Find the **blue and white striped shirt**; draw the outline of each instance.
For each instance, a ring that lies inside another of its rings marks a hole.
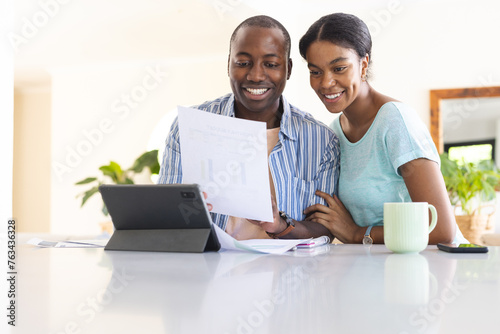
[[[330,194],[337,193],[340,157],[339,140],[331,129],[322,123],[314,119],[311,115],[300,110],[291,105],[282,96],[283,112],[280,127],[278,142],[269,156],[269,165],[274,184],[278,209],[285,212],[294,219],[300,221],[304,219],[303,210],[311,205],[318,203],[325,204],[324,200],[314,194],[317,189]],[[176,117],[173,123],[169,134],[166,140],[166,146],[161,164],[160,175],[158,183],[165,184],[182,183],[182,173],[178,122]],[[193,108],[221,115],[235,117],[234,102],[234,94],[229,94],[215,100],[206,102]],[[227,215],[211,213],[213,222],[225,230],[228,219]]]

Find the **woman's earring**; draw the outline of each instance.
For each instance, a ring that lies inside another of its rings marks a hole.
[[[361,78],[363,82],[366,82],[366,75],[363,75]]]

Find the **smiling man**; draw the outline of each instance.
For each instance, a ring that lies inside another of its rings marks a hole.
[[[211,213],[213,222],[238,240],[257,238],[300,238],[327,235],[332,236],[329,231],[320,224],[313,222],[304,222],[304,209],[313,204],[324,202],[314,193],[318,189],[330,194],[337,193],[339,166],[339,152],[338,139],[331,129],[316,120],[310,115],[289,104],[282,95],[286,82],[290,78],[292,67],[290,55],[291,40],[287,30],[276,20],[267,16],[254,16],[244,21],[236,28],[231,37],[228,61],[228,72],[232,93],[194,107],[217,114],[267,123],[267,142],[269,158],[269,173],[272,197],[276,200],[273,206],[274,214],[274,222],[258,222],[236,217]],[[178,124],[176,118],[166,141],[166,147],[161,166],[159,183],[182,183],[182,175]]]

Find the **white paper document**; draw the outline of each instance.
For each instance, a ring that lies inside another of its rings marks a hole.
[[[254,239],[238,241],[228,234],[215,224],[213,224],[219,241],[221,245],[221,249],[247,251],[274,254],[282,254],[294,248],[299,244],[304,243],[313,238],[303,239]]]
[[[36,246],[40,247],[57,248],[104,248],[109,240],[105,239],[89,240],[84,240],[72,241],[68,240],[64,241],[48,241],[37,238],[32,238],[26,243]]]
[[[250,219],[273,222],[269,176],[267,145],[266,123],[246,120],[213,114],[209,112],[178,106],[178,115],[183,183],[198,183],[208,196],[207,202],[213,205],[212,212]]]

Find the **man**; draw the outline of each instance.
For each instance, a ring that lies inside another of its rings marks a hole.
[[[291,74],[292,62],[290,55],[291,42],[289,34],[279,22],[267,16],[255,16],[244,21],[236,28],[231,37],[228,64],[228,73],[233,93],[202,104],[194,108],[217,114],[251,120],[266,122],[269,160],[271,192],[273,199],[273,208],[274,222],[258,222],[236,217],[212,213],[213,222],[237,239],[264,238],[300,238],[327,235],[332,237],[329,231],[320,224],[312,222],[303,222],[305,208],[322,201],[314,192],[318,189],[330,194],[337,193],[336,188],[339,170],[339,156],[338,139],[330,128],[317,121],[313,117],[289,104],[282,95],[285,85]],[[159,183],[182,183],[178,123],[175,119],[166,142],[166,148],[161,166]]]

